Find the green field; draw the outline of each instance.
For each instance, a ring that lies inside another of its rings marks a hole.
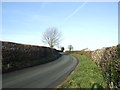
[[[106,84],[104,80],[103,79],[102,73],[100,67],[99,67],[91,60],[85,56],[76,54],[71,54],[74,56],[79,60],[79,63],[76,69],[75,70],[67,79],[60,87],[61,88],[105,88],[106,86]]]

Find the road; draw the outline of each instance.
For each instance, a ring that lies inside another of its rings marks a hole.
[[[46,64],[36,66],[28,68],[26,68],[22,70],[12,72],[8,73],[2,75],[2,81],[3,79],[2,83],[3,88],[51,88],[55,87],[55,86],[60,84],[61,82],[65,80],[65,79],[75,67],[77,65],[77,61],[75,57],[68,55],[63,55],[58,59],[56,60]]]

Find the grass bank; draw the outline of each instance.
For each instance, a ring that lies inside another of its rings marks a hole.
[[[102,73],[100,69],[100,67],[99,67],[91,60],[85,56],[76,54],[71,54],[74,56],[79,60],[79,63],[76,69],[68,78],[60,87],[61,88],[105,88],[106,86],[106,84],[103,78]]]

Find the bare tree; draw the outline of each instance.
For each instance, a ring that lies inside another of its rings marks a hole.
[[[43,34],[43,35],[42,39],[43,43],[47,43],[52,49],[54,46],[59,44],[61,40],[61,33],[56,29],[58,28],[53,27],[51,28],[46,29],[46,30]]]
[[[73,46],[71,45],[68,46],[69,51],[73,50]]]

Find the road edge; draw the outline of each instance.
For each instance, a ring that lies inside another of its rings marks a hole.
[[[77,62],[77,63],[74,68],[72,71],[71,69],[71,71],[65,78],[62,82],[54,87],[52,88],[60,88],[66,81],[67,83],[68,78],[73,74],[74,74],[74,73],[79,65],[80,63],[78,58],[74,56],[70,55],[71,56],[75,58],[76,58]]]

